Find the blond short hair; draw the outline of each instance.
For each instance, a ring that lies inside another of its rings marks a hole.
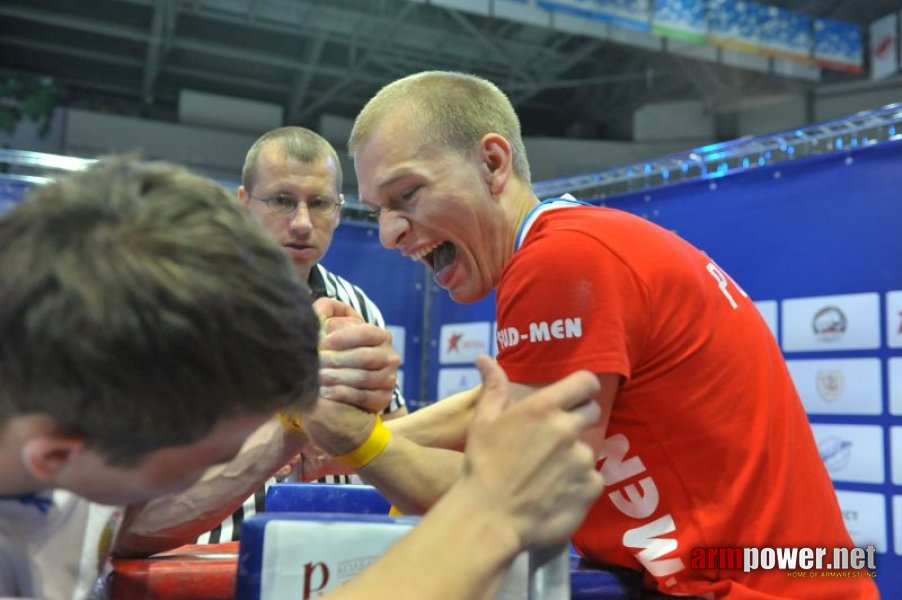
[[[327,140],[312,130],[297,126],[287,126],[268,131],[255,141],[247,153],[242,171],[242,184],[248,191],[252,190],[256,182],[257,174],[257,159],[262,149],[270,144],[277,144],[287,157],[303,164],[311,164],[326,158],[332,158],[335,166],[336,186],[336,192],[341,194],[343,182],[342,168],[336,150]]]
[[[526,183],[530,183],[530,171],[519,120],[509,99],[496,85],[484,79],[469,74],[441,71],[426,71],[397,80],[383,87],[364,107],[356,119],[348,145],[352,156],[366,143],[383,120],[396,110],[410,110],[417,120],[417,132],[427,144],[453,149],[463,153],[470,152],[485,134],[494,133],[502,135],[512,147],[514,173]]]

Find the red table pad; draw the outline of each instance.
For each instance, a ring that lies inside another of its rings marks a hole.
[[[220,544],[200,545],[186,545],[148,558],[136,559],[113,559],[113,572],[110,583],[111,600],[232,600],[235,595],[235,583],[238,555],[238,541]]]

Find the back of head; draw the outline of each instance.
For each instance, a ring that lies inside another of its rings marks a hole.
[[[530,171],[518,117],[507,96],[494,84],[484,79],[468,74],[440,71],[426,71],[403,78],[386,85],[364,107],[356,119],[348,145],[350,153],[354,155],[370,138],[381,123],[390,115],[403,115],[412,121],[419,136],[430,144],[466,153],[472,151],[483,136],[489,133],[501,134],[512,147],[514,173],[525,183],[530,183]]]
[[[343,174],[338,155],[333,146],[324,138],[313,131],[303,127],[295,126],[287,126],[268,131],[255,141],[247,153],[242,171],[242,185],[248,190],[253,190],[257,177],[257,160],[261,150],[271,144],[277,144],[288,158],[303,164],[310,164],[325,158],[330,158],[334,161],[336,176],[336,191],[341,194],[343,182]]]
[[[135,463],[146,451],[193,442],[205,436],[222,417],[269,412],[313,403],[318,375],[318,325],[307,292],[297,281],[285,256],[244,214],[230,194],[216,184],[172,165],[112,159],[34,190],[27,199],[0,218],[0,425],[19,414],[46,414],[63,427],[82,433],[88,444],[117,464]]]

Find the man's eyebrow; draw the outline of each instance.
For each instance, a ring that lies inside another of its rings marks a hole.
[[[416,174],[415,172],[408,169],[404,169],[384,181],[381,182],[376,186],[377,192],[389,187],[398,181],[405,178]],[[376,204],[368,201],[361,196],[357,196],[360,203],[368,207],[375,209],[379,207]]]
[[[400,171],[396,173],[386,180],[380,183],[377,187],[378,190],[381,190],[394,184],[398,181],[405,178],[416,175],[416,172],[409,168],[405,168]]]

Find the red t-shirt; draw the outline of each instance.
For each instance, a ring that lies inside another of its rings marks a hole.
[[[569,206],[540,213],[504,270],[497,289],[498,359],[512,382],[545,384],[580,369],[623,376],[597,466],[606,479],[606,487],[572,541],[588,560],[646,571],[645,585],[669,594],[712,595],[733,598],[876,598],[877,590],[870,578],[799,578],[782,571],[693,570],[692,548],[745,547],[852,547],[831,483],[820,458],[807,419],[772,334],[750,299],[710,258],[674,234],[631,214],[597,207]]]

